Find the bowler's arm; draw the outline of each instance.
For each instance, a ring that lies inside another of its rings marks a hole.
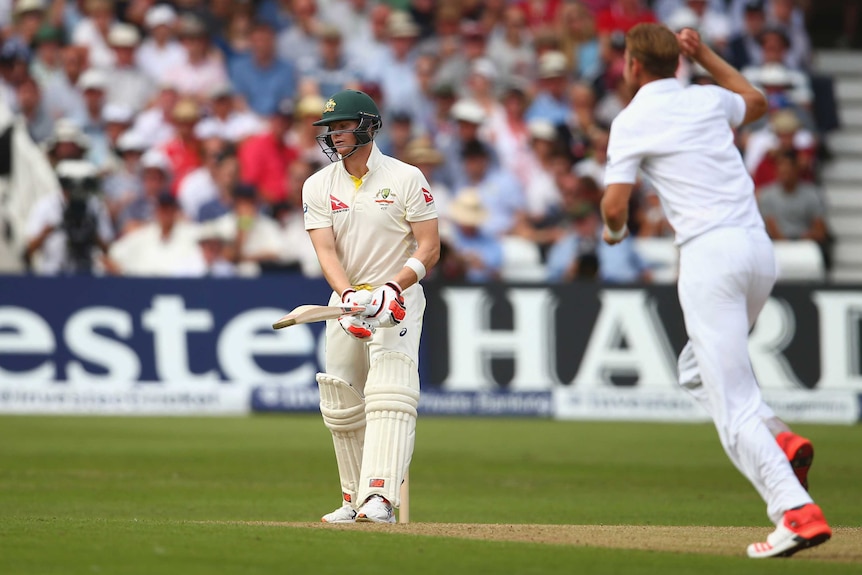
[[[634,184],[624,183],[615,183],[607,186],[601,201],[601,212],[605,227],[603,237],[606,242],[611,245],[621,242],[627,235],[626,225],[628,220],[628,209],[630,198],[634,188]]]
[[[409,222],[418,247],[411,256],[421,261],[426,270],[430,270],[438,261],[440,256],[440,242],[437,218],[416,222]],[[396,275],[393,279],[404,289],[406,289],[420,280],[413,269],[405,266]]]
[[[683,54],[692,58],[703,66],[712,76],[718,85],[740,95],[745,102],[746,110],[742,124],[750,123],[762,117],[768,111],[768,103],[763,93],[752,85],[743,75],[705,44],[701,42],[699,34],[694,30],[687,28],[681,31],[677,36],[680,47]]]
[[[324,276],[330,286],[336,293],[341,294],[348,288],[352,287],[344,269],[337,255],[334,233],[332,227],[327,227],[308,230],[309,235],[314,248]]]

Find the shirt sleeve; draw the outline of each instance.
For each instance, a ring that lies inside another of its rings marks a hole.
[[[422,173],[417,168],[407,182],[405,208],[406,213],[405,215],[407,222],[419,222],[437,218],[438,216],[434,199],[430,186]]]
[[[332,221],[331,206],[327,201],[326,195],[317,183],[313,180],[307,180],[303,185],[302,193],[305,230],[325,228],[332,227],[333,223]]]
[[[706,86],[703,88],[714,93],[719,99],[722,110],[724,114],[731,126],[736,127],[742,124],[746,111],[746,105],[742,96],[726,89],[716,86]]]
[[[605,186],[616,183],[633,184],[637,181],[638,170],[643,157],[643,153],[638,144],[640,138],[621,121],[623,117],[619,115],[613,122],[610,131],[604,182]]]

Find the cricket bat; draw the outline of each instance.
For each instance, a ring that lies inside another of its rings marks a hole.
[[[343,315],[353,315],[361,312],[365,310],[365,306],[355,305],[338,305],[332,306],[310,305],[302,305],[295,308],[271,325],[276,330],[295,325],[328,320],[337,318]]]

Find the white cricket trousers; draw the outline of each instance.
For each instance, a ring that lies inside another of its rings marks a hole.
[[[786,456],[765,424],[762,415],[771,412],[764,402],[752,368],[748,351],[748,333],[769,296],[777,276],[777,267],[771,241],[763,229],[719,228],[687,241],[680,249],[678,292],[689,341],[679,358],[680,382],[683,386],[699,379],[704,387],[694,394],[711,415],[726,453],[737,468],[752,483],[766,503],[768,517],[776,524],[780,524],[784,511],[813,501],[795,476]]]

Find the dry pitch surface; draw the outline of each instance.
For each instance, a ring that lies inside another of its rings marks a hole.
[[[752,542],[765,540],[769,528],[745,527],[661,526],[607,525],[562,525],[411,523],[406,525],[360,524],[331,525],[320,523],[248,521],[250,522],[222,522],[218,523],[271,527],[368,530],[410,535],[577,546],[735,556],[744,555],[746,546]],[[833,539],[822,545],[796,554],[793,559],[800,558],[847,563],[862,563],[862,528],[856,527],[833,528]]]

